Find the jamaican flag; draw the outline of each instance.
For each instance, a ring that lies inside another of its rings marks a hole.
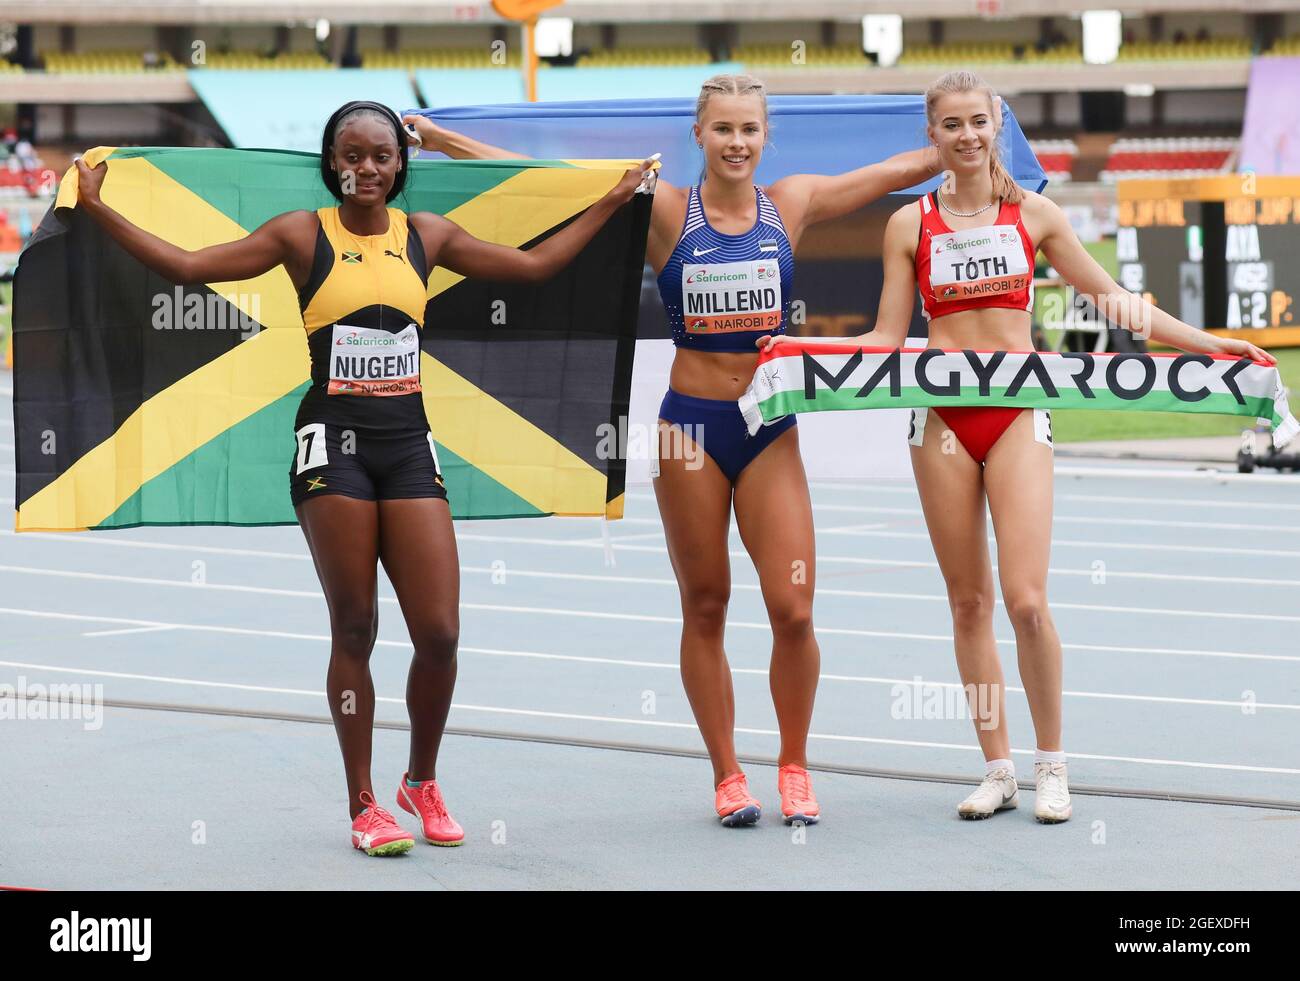
[[[177,287],[139,264],[77,207],[74,167],[21,258],[14,283],[14,387],[18,530],[98,529],[171,524],[293,524],[287,474],[295,448],[292,420],[310,377],[307,343],[293,285],[282,266],[251,281]],[[622,516],[624,464],[606,449],[627,409],[650,198],[639,195],[609,221],[570,266],[540,286],[468,281],[439,267],[430,275],[421,360],[424,403],[456,518],[489,518],[567,514]],[[280,212],[334,205],[320,180],[317,155],[289,151],[156,148],[97,148],[85,156],[90,166],[109,160],[102,199],[132,222],[189,251],[238,239]],[[548,237],[608,191],[634,161],[414,161],[404,191],[389,206],[443,214],[480,238],[525,249]]]

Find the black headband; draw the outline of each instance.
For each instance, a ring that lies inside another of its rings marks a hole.
[[[322,137],[322,145],[319,165],[323,182],[334,197],[341,201],[343,197],[337,176],[332,169],[327,158],[333,146],[339,121],[349,113],[364,109],[378,112],[387,119],[393,129],[397,145],[397,151],[402,163],[397,173],[393,186],[387,194],[387,201],[391,202],[395,196],[404,190],[408,173],[408,145],[400,117],[388,106],[368,99],[346,103],[333,113],[327,122]]]
[[[330,119],[328,128],[332,138],[336,130],[338,122],[345,116],[352,112],[362,109],[369,109],[377,111],[386,116],[395,126],[397,131],[401,134],[402,128],[401,121],[394,110],[383,104],[367,100],[359,100],[347,103],[338,109]]]

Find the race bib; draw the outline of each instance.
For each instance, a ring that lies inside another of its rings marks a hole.
[[[781,323],[782,289],[779,262],[775,259],[705,265],[684,264],[682,283],[684,324],[687,332],[700,334],[778,330]]]
[[[408,394],[420,391],[420,348],[418,327],[413,322],[399,332],[334,324],[329,367],[328,394],[383,396]]]
[[[934,297],[941,302],[998,295],[1029,288],[1032,275],[1021,234],[1015,225],[995,225],[935,235],[931,239],[930,283]]]

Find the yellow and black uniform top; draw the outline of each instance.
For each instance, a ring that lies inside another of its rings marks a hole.
[[[351,429],[398,431],[427,428],[420,386],[420,339],[427,300],[427,266],[422,241],[402,210],[387,207],[389,226],[385,233],[366,236],[352,234],[341,222],[337,206],[317,209],[320,224],[310,277],[298,297],[308,340],[311,364],[311,386],[300,403],[295,429],[314,422]]]

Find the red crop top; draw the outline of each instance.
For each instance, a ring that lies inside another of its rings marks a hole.
[[[936,191],[921,198],[921,226],[914,264],[917,285],[922,299],[924,316],[927,321],[955,312],[984,308],[1009,308],[1033,312],[1033,274],[1036,249],[1023,224],[1019,205],[1003,201],[993,224],[955,231],[948,227],[940,216]]]

